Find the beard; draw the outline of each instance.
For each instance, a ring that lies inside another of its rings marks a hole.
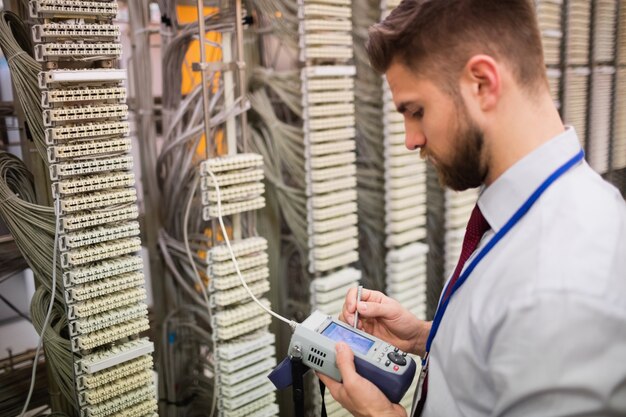
[[[428,158],[433,163],[441,185],[456,191],[462,191],[482,185],[488,173],[486,161],[483,161],[484,133],[471,119],[463,104],[459,110],[459,126],[453,139],[453,143],[455,147],[452,151],[452,156],[450,161],[443,161],[430,154],[426,148],[420,149],[420,154],[422,158]]]

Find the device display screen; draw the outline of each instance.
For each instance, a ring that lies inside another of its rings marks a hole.
[[[363,354],[366,354],[375,342],[356,333],[332,321],[331,324],[322,331],[322,334],[335,341],[342,341],[346,343],[351,347],[353,351]]]

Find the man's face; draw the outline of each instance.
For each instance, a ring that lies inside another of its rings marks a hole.
[[[432,82],[418,77],[407,67],[397,62],[393,62],[386,73],[395,104],[399,112],[403,114],[406,134],[405,143],[409,150],[420,149],[420,155],[430,161],[435,167],[442,185],[458,191],[481,186],[487,174],[486,156],[484,150],[484,136],[482,131],[472,120],[460,95],[455,99],[445,93]]]

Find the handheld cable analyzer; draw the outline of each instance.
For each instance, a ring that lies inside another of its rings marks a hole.
[[[410,386],[416,371],[416,363],[412,358],[397,348],[371,335],[352,327],[319,311],[314,311],[306,320],[296,327],[291,339],[289,353],[297,352],[301,354],[303,363],[312,369],[341,382],[341,375],[336,365],[335,350],[335,344],[340,341],[347,343],[354,353],[355,365],[357,373],[375,384],[387,397],[391,402],[398,403],[402,398]]]

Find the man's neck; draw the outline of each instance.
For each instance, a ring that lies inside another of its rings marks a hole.
[[[488,156],[489,172],[484,184],[489,186],[508,169],[527,155],[565,130],[557,110],[550,96],[546,94],[539,99],[532,102],[526,97],[521,96],[513,98],[503,105],[497,124],[490,131],[485,133]]]

